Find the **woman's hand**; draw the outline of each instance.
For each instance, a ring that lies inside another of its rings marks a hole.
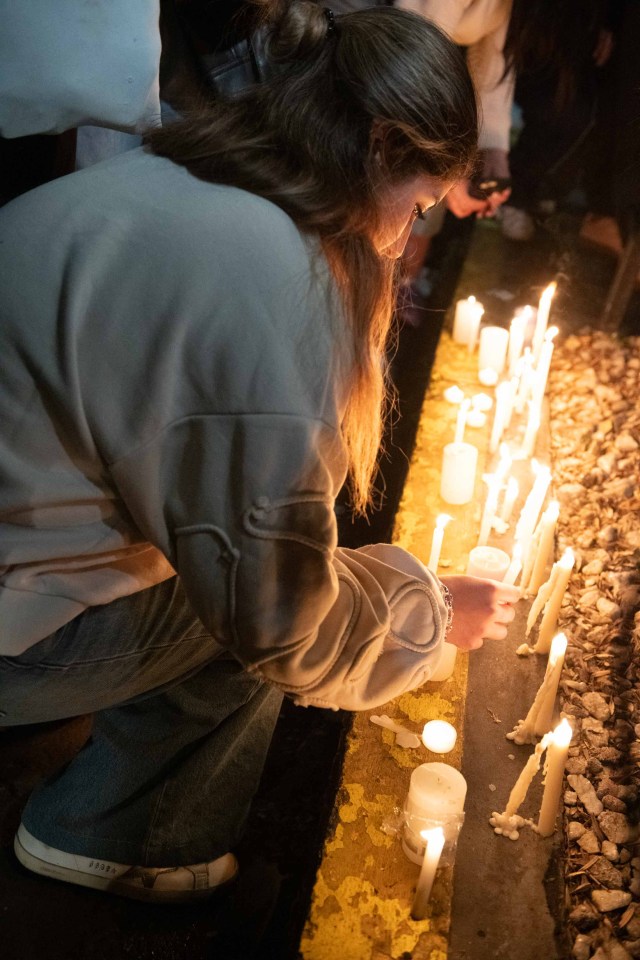
[[[463,576],[440,577],[442,583],[451,591],[453,607],[453,620],[451,629],[446,640],[462,650],[468,651],[480,648],[483,644],[484,639],[503,639],[507,634],[507,625],[514,619],[515,613],[514,605],[520,597],[520,591],[517,587],[492,580]]]

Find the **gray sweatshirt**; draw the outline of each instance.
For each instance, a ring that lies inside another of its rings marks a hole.
[[[245,665],[301,702],[355,710],[376,706],[428,679],[441,654],[446,612],[437,580],[413,557],[396,546],[380,545],[353,551],[337,548],[334,500],[345,478],[345,453],[339,430],[352,354],[327,266],[318,249],[276,205],[241,190],[202,182],[174,163],[136,150],[33,190],[0,210],[0,653],[14,657],[87,609],[154,585],[177,572],[197,613],[213,636]]]

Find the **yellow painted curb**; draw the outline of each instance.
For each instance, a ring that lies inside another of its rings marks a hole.
[[[459,731],[455,750],[443,757],[421,747],[411,750],[394,746],[394,734],[370,723],[368,713],[356,714],[347,745],[341,782],[330,832],[324,850],[313,893],[310,913],[300,945],[300,957],[310,960],[446,960],[452,891],[452,868],[440,868],[432,893],[429,917],[417,923],[409,918],[419,868],[404,855],[400,842],[401,809],[407,793],[411,771],[422,762],[445,761],[460,770],[463,744],[462,737],[467,674],[467,656],[459,653],[452,678],[442,683],[430,683],[378,709],[419,734],[425,722],[436,718],[447,719]],[[477,359],[443,332],[439,344],[430,387],[423,406],[416,444],[394,532],[394,541],[427,563],[435,519],[442,512],[454,518],[445,530],[439,574],[464,572],[470,549],[476,544],[484,494],[482,476],[487,455],[491,414],[482,429],[467,428],[467,437],[479,448],[476,494],[471,503],[458,508],[442,502],[439,495],[442,448],[453,439],[458,408],[444,400],[443,390],[456,383],[469,395],[482,391],[477,382]]]

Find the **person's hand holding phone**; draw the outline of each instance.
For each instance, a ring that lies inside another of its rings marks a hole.
[[[507,152],[499,149],[488,149],[481,152],[481,163],[478,175],[472,179],[460,181],[449,192],[446,197],[447,208],[457,217],[462,218],[475,214],[478,218],[493,217],[497,210],[509,197],[511,190],[511,182]]]

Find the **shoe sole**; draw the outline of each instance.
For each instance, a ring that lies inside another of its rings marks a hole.
[[[31,872],[49,878],[141,901],[161,903],[182,903],[206,899],[229,887],[236,879],[239,871],[237,864],[234,874],[214,887],[200,890],[166,891],[134,886],[128,883],[95,875],[84,873],[42,860],[31,853],[23,846],[17,834],[14,838],[14,852],[21,865]]]

